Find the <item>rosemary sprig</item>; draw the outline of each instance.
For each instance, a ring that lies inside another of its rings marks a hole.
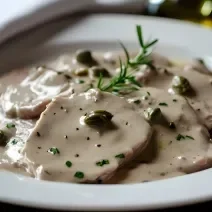
[[[130,58],[128,50],[126,48],[123,43],[120,42],[120,44],[123,49],[127,60],[127,64],[131,67],[134,68],[140,65],[147,65],[153,68],[152,61],[149,57],[151,53],[151,51],[150,47],[151,47],[158,42],[158,39],[155,39],[149,42],[144,42],[142,27],[139,25],[137,25],[136,28],[137,35],[140,47],[140,51],[139,52],[135,57],[136,58]]]
[[[155,39],[149,42],[144,43],[142,28],[141,26],[137,25],[136,28],[138,39],[140,46],[140,50],[136,57],[131,59],[129,53],[127,49],[121,41],[120,44],[122,47],[124,51],[126,58],[126,64],[121,63],[123,62],[119,58],[120,62],[120,70],[119,74],[113,77],[108,84],[104,85],[103,78],[102,74],[100,74],[99,80],[97,86],[100,90],[108,92],[112,92],[121,93],[121,92],[126,93],[137,90],[141,87],[141,84],[137,81],[133,75],[134,72],[139,65],[147,65],[152,68],[154,68],[153,64],[152,66],[152,61],[149,57],[151,53],[150,47],[151,47],[156,43],[157,43],[158,39]],[[129,73],[129,72],[129,67],[131,71],[131,73]]]
[[[132,74],[128,73],[128,64],[124,65],[121,60],[122,59],[119,59],[120,63],[120,71],[118,75],[119,76],[114,76],[108,84],[104,85],[103,81],[103,77],[101,74],[97,85],[97,86],[101,91],[114,92],[127,91],[131,91],[138,90],[141,86],[141,84],[135,80],[135,78]]]

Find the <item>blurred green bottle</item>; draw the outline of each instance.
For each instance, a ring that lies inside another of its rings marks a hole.
[[[212,0],[149,0],[148,8],[147,9],[145,13],[147,15],[166,17],[177,19],[185,20],[201,24],[205,26],[205,27],[209,27],[212,28]]]

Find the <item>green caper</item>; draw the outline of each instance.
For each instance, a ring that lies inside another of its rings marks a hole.
[[[5,131],[0,130],[0,145],[5,145],[6,143],[7,137],[4,132]]]
[[[102,74],[102,77],[110,77],[110,75],[108,71],[108,70],[103,67],[99,66],[94,66],[90,68],[90,70],[91,74],[95,77],[100,77],[100,74]]]
[[[86,116],[84,120],[85,124],[89,125],[90,126],[101,126],[106,125],[110,123],[113,116],[112,114],[107,111],[103,110],[99,110],[95,111],[91,111],[90,113],[86,114]]]
[[[181,76],[174,76],[172,80],[172,89],[173,89],[175,93],[179,94],[183,94],[192,89],[191,88],[189,81],[185,78]]]
[[[76,74],[74,75],[81,76],[87,76],[88,74],[88,69],[82,68],[78,68],[80,69],[76,69],[74,73]]]
[[[160,121],[162,117],[162,113],[160,109],[161,108],[152,108],[151,107],[147,108],[144,112],[144,115],[147,120],[147,121],[154,122],[154,123]]]
[[[80,63],[84,64],[85,65],[91,66],[95,64],[96,64],[96,62],[92,56],[92,55],[91,51],[87,50],[78,50],[76,53],[76,60]]]
[[[196,58],[196,62],[197,60],[200,64],[205,65],[204,60],[200,58]]]

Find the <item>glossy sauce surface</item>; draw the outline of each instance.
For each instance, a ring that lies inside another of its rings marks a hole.
[[[129,93],[103,92],[96,88],[99,78],[95,74],[95,68],[84,65],[76,61],[75,55],[67,53],[38,67],[27,68],[19,71],[13,71],[0,79],[1,85],[1,129],[7,137],[6,143],[2,142],[0,149],[1,168],[31,176],[43,180],[85,183],[138,183],[178,176],[202,170],[211,167],[211,148],[209,131],[212,126],[212,101],[210,97],[212,88],[211,81],[212,77],[207,69],[194,62],[181,66],[177,66],[166,58],[155,53],[152,54],[153,63],[156,68],[154,70],[144,65],[140,66],[134,74],[136,80],[144,85],[139,90]],[[115,127],[106,131],[102,134],[96,129],[87,126],[83,121],[84,114],[97,110],[104,110],[112,113]],[[100,66],[105,68],[109,73],[103,78],[105,84],[120,71],[118,58],[121,57],[124,61],[123,53],[117,52],[112,53],[94,52],[93,56],[96,61],[95,67]],[[172,78],[177,74],[189,80],[192,90],[188,95],[179,95],[172,92],[171,87]],[[159,123],[153,123],[145,118],[145,113],[149,109],[159,108],[162,115]],[[96,165],[104,160],[103,165]]]

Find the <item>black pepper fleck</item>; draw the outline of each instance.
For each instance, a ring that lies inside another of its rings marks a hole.
[[[200,108],[198,108],[197,111],[200,111]]]
[[[79,108],[79,110],[82,110],[82,108]]]
[[[56,113],[53,114],[56,115]]]
[[[40,137],[41,136],[39,132],[37,132],[37,136]]]
[[[79,129],[80,128],[76,128],[77,132]]]
[[[68,139],[68,136],[66,135],[63,137],[66,139]]]
[[[85,113],[84,116],[87,116],[87,113]]]
[[[38,149],[41,149],[41,147],[38,147]]]
[[[75,157],[79,157],[79,154],[75,154]]]
[[[48,171],[44,171],[46,174],[51,175]]]
[[[98,184],[101,184],[102,182],[101,178],[100,180],[99,178],[97,181]]]
[[[87,140],[90,140],[90,137],[87,137]]]
[[[128,122],[126,122],[126,125],[128,125]]]
[[[63,110],[63,106],[61,106],[61,110]]]
[[[101,147],[101,144],[98,144],[95,146],[100,147]]]

